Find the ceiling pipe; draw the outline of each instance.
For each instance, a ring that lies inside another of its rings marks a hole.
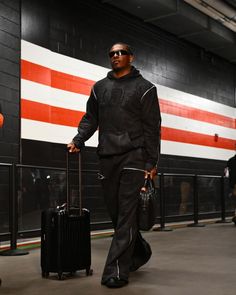
[[[233,9],[222,1],[218,0],[184,0],[184,1],[202,12],[207,15],[214,19],[229,29],[235,32],[236,32],[236,21],[235,23],[236,17],[236,10]]]
[[[219,12],[226,16],[229,20],[236,21],[236,10],[232,8],[227,4],[224,2],[220,0],[204,0],[203,2],[207,3],[208,5],[212,7]]]

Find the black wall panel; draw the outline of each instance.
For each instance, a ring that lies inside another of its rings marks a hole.
[[[40,46],[48,48],[49,42],[49,20],[50,16],[49,9],[49,5],[50,1],[43,0],[41,1],[25,1],[23,0],[21,5],[22,9],[22,38]]]
[[[20,99],[20,0],[0,0],[0,110],[4,117],[4,124],[2,128],[0,128],[0,163],[19,163],[20,123],[19,125]],[[0,232],[9,232],[9,197],[10,191],[9,180],[9,168],[1,165],[0,170]]]
[[[0,131],[0,162],[19,162],[19,144],[20,140],[19,123],[20,101],[20,17],[20,0],[0,0],[0,101],[2,112],[5,118],[4,126]]]

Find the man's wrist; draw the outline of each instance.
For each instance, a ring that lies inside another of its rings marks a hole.
[[[149,162],[146,162],[145,166],[145,170],[150,171],[154,169],[158,170],[157,169],[157,164]]]
[[[84,146],[82,145],[81,145],[73,139],[72,142],[73,145],[74,143],[75,148],[82,150],[80,149]]]

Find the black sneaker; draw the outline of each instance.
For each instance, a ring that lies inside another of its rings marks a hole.
[[[119,288],[123,287],[128,284],[128,281],[120,278],[114,277],[109,278],[105,283],[101,283],[107,286],[109,288]]]

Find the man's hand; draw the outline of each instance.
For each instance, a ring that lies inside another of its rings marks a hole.
[[[154,168],[150,171],[145,171],[145,178],[148,178],[149,175],[152,180],[157,174],[157,170],[158,169]]]
[[[68,151],[71,153],[76,153],[80,152],[80,149],[76,147],[74,143],[72,142],[68,144],[67,147]]]

